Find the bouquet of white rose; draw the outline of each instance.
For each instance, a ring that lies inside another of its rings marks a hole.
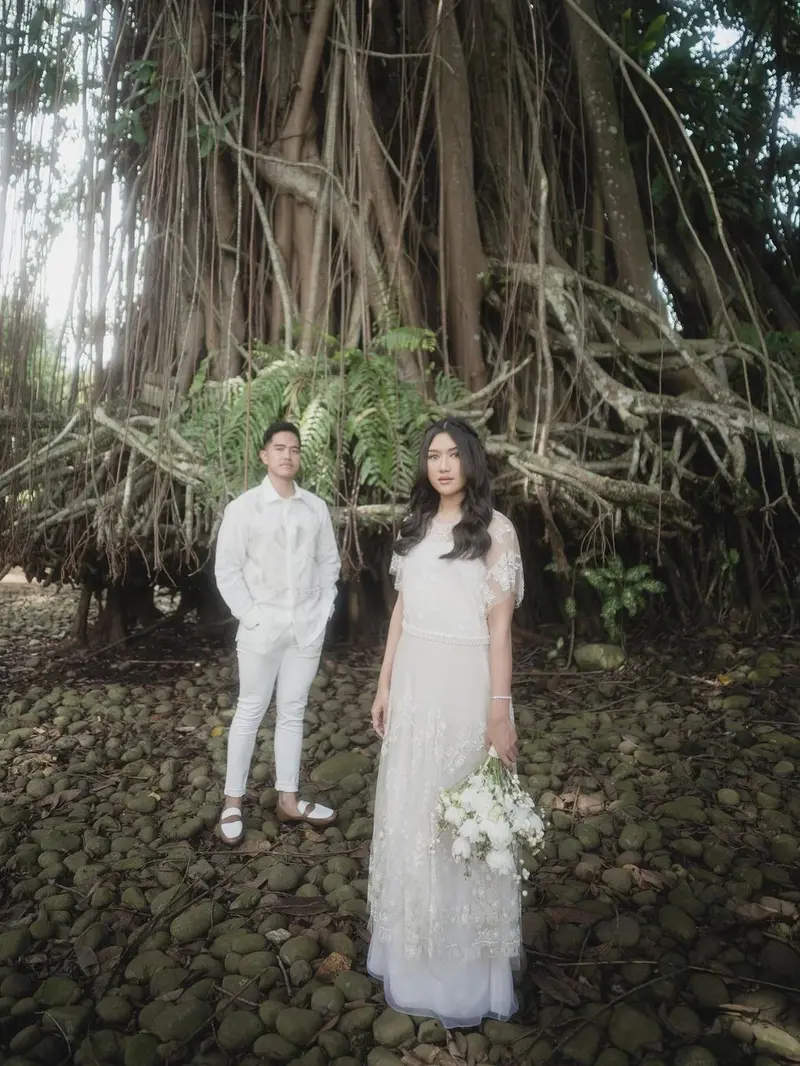
[[[520,786],[518,776],[504,766],[493,747],[483,766],[455,787],[441,791],[437,808],[439,833],[452,832],[452,856],[458,862],[464,863],[468,875],[470,862],[483,861],[495,873],[513,875],[518,882],[529,878],[529,872],[524,867],[518,868],[517,856],[522,848],[529,853],[539,850],[544,840],[544,823],[532,799]]]

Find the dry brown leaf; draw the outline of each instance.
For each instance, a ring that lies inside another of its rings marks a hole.
[[[435,1060],[435,1066],[465,1066],[465,1061],[461,1056],[455,1057],[448,1051],[440,1048]]]
[[[560,1002],[573,1007],[580,1006],[582,1001],[576,990],[567,980],[554,976],[543,968],[539,967],[532,970],[530,974],[532,980],[541,992]]]
[[[334,952],[329,955],[321,962],[316,971],[315,977],[320,980],[327,980],[331,981],[340,973],[346,972],[350,970],[352,966],[351,960],[342,954]]]
[[[468,1046],[466,1037],[461,1031],[457,1031],[448,1039],[447,1048],[454,1057],[466,1058],[468,1053]]]
[[[794,902],[787,900],[782,900],[775,897],[763,896],[759,901],[763,906],[774,908],[779,915],[784,918],[793,919],[798,918],[798,910],[797,906]]]
[[[653,888],[654,890],[658,891],[664,888],[664,881],[662,877],[654,871],[643,869],[633,864],[625,864],[624,868],[631,872],[633,878],[638,888],[643,889]]]
[[[92,948],[87,945],[80,944],[76,944],[74,948],[75,957],[78,965],[82,972],[86,976],[93,977],[100,973],[100,964],[98,956]]]
[[[325,1032],[331,1029],[335,1028],[339,1021],[341,1016],[340,1014],[336,1014],[327,1020],[319,1031],[319,1033]]]
[[[432,1045],[428,1044],[421,1044],[413,1049],[411,1053],[416,1061],[426,1064],[426,1066],[434,1066],[437,1060],[439,1049]]]
[[[108,973],[112,971],[119,961],[123,953],[124,949],[120,946],[111,946],[101,949],[97,952],[97,956],[102,973]]]

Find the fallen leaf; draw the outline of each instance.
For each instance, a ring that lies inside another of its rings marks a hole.
[[[123,947],[115,945],[100,949],[97,954],[98,961],[99,961],[102,973],[108,973],[112,971],[119,961],[123,953]]]
[[[562,1003],[575,1007],[580,1006],[582,1000],[574,988],[565,980],[551,974],[543,968],[539,967],[532,970],[530,975],[532,980],[541,992]]]
[[[223,735],[224,731],[225,731],[223,726],[216,726],[211,729],[210,734],[211,738],[217,738]]]
[[[763,896],[759,901],[763,906],[775,909],[782,917],[793,919],[798,917],[798,910],[797,906],[794,902],[787,900],[783,900],[773,897]]]
[[[350,959],[339,953],[334,952],[327,956],[316,969],[315,977],[320,980],[332,981],[338,974],[349,971],[352,967],[352,963]]]
[[[751,901],[731,906],[731,908],[736,915],[744,921],[755,922],[770,921],[782,916],[779,908],[767,905],[763,902],[754,902]]]
[[[624,868],[630,871],[636,884],[639,889],[645,889],[652,888],[658,891],[664,888],[664,879],[657,873],[650,870],[643,869],[633,864],[625,864]]]
[[[459,1057],[466,1058],[468,1053],[468,1045],[465,1035],[460,1031],[456,1031],[447,1042],[447,1048],[454,1057]]]
[[[413,1055],[415,1061],[423,1063],[427,1066],[435,1066],[437,1059],[439,1049],[432,1045],[426,1044],[421,1044],[416,1047],[409,1054]]]
[[[78,965],[85,976],[96,976],[100,971],[100,965],[98,957],[94,950],[87,945],[80,944],[76,944],[74,948],[75,957]]]

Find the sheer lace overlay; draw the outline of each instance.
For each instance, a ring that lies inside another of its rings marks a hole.
[[[450,858],[450,837],[437,838],[435,810],[440,790],[458,783],[485,759],[485,728],[490,699],[487,614],[496,603],[512,598],[519,604],[523,590],[519,547],[513,525],[497,513],[491,523],[492,548],[486,560],[442,560],[452,545],[452,527],[434,528],[406,557],[393,559],[392,571],[404,597],[404,630],[396,654],[391,687],[389,722],[382,752],[376,795],[369,889],[371,941],[369,965],[386,983],[387,998],[395,987],[413,988],[433,972],[445,1004],[432,1010],[437,1016],[466,1025],[468,1017],[509,1016],[515,1007],[511,971],[520,951],[520,903],[518,885],[478,864],[468,876]],[[473,989],[485,978],[486,996],[478,1004],[450,1003],[450,996],[459,997],[458,971],[467,965]],[[425,1003],[402,1000],[392,1005],[429,1014]]]
[[[499,512],[495,512],[489,528],[492,542],[486,558],[477,560],[443,560],[442,556],[452,548],[452,524],[433,522],[427,537],[406,556],[393,555],[390,568],[397,589],[404,591],[404,631],[409,634],[442,642],[465,644],[489,643],[487,616],[492,607],[512,597],[518,607],[524,595],[524,578],[517,534],[511,522]]]

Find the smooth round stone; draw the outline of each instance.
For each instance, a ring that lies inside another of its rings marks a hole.
[[[778,863],[788,865],[794,863],[797,859],[800,852],[800,847],[796,838],[787,834],[779,834],[771,840],[770,849],[774,861]]]
[[[130,1003],[120,995],[109,995],[98,1001],[95,1008],[98,1017],[105,1025],[126,1027],[132,1016],[133,1011]]]
[[[686,943],[691,943],[697,938],[697,927],[693,919],[681,908],[672,904],[666,904],[659,912],[659,924],[664,931],[679,940]]]
[[[671,1010],[667,1018],[667,1023],[674,1033],[682,1039],[687,1040],[697,1039],[703,1031],[703,1025],[699,1017],[692,1009],[680,1003]]]
[[[714,1055],[705,1048],[698,1046],[691,1046],[678,1049],[674,1059],[674,1066],[718,1066],[718,1061]]]
[[[730,994],[725,984],[720,978],[713,974],[695,973],[690,979],[688,986],[691,993],[704,1007],[715,1008],[724,1003],[730,1002]]]
[[[350,970],[337,975],[334,981],[334,986],[343,994],[346,1002],[356,1002],[369,999],[373,993],[372,981],[366,976]]]
[[[606,1048],[598,1057],[595,1061],[594,1066],[629,1066],[630,1061],[628,1055],[624,1052],[616,1048]]]
[[[410,1043],[415,1039],[416,1031],[413,1020],[406,1014],[394,1010],[390,1008],[382,1012],[376,1019],[373,1025],[373,1035],[377,1043],[387,1048],[396,1048]]]
[[[285,965],[290,966],[299,960],[309,963],[317,958],[320,953],[320,947],[318,941],[312,937],[304,935],[288,939],[280,948],[280,957]]]
[[[578,840],[586,851],[592,851],[600,846],[601,840],[599,831],[592,825],[582,822],[576,826],[573,832],[574,837]]]
[[[217,1031],[217,1041],[222,1049],[228,1052],[242,1051],[251,1047],[257,1039],[263,1035],[264,1027],[258,1015],[248,1011],[240,1010],[235,1010],[225,1015]]]
[[[611,1043],[620,1050],[628,1052],[637,1052],[661,1040],[661,1027],[655,1019],[628,1004],[622,1003],[615,1008],[611,1016],[608,1030]]]
[[[595,927],[595,935],[600,943],[609,943],[621,948],[631,948],[637,944],[641,936],[641,930],[638,920],[628,915],[621,915],[613,919],[599,922]]]

